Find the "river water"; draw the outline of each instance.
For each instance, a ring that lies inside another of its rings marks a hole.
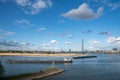
[[[55,62],[55,65],[56,67],[65,69],[65,71],[64,72],[57,75],[52,76],[45,78],[41,79],[44,80],[120,80],[120,54],[93,54],[98,56],[96,57],[98,58],[91,58],[77,59],[73,59],[73,63],[71,64],[56,64]],[[52,59],[51,57],[24,57],[20,56],[22,57],[13,56],[11,57],[8,56],[4,57],[0,57],[0,61],[1,61],[5,71],[2,76],[8,76],[21,74],[25,73],[34,72],[47,68],[52,65],[50,64],[8,64],[4,62],[8,59],[28,59],[30,60],[43,59],[41,60],[46,59]],[[59,57],[56,58],[56,57],[54,59],[63,59]]]

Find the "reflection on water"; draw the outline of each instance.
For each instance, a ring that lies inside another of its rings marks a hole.
[[[56,67],[65,69],[65,72],[62,73],[57,75],[48,77],[41,80],[120,80],[120,66],[119,68],[120,64],[120,54],[94,54],[98,56],[97,58],[92,58],[78,59],[74,59],[72,64],[55,64]],[[31,72],[35,72],[39,70],[44,69],[50,66],[51,66],[52,62],[51,64],[7,64],[4,62],[8,59],[28,59],[32,60],[41,59],[48,59],[48,57],[17,57],[13,56],[15,57],[1,57],[0,60],[2,61],[2,65],[3,65],[5,70],[4,75],[5,76],[7,76],[19,74]],[[63,57],[57,58],[59,57],[55,58],[53,59],[60,59]]]
[[[2,76],[4,72],[4,68],[2,64],[1,65],[1,60],[0,62],[0,78]]]

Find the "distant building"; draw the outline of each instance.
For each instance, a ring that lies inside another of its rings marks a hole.
[[[71,49],[69,49],[69,52],[71,52]]]
[[[115,52],[117,52],[119,50],[116,48],[111,49]]]

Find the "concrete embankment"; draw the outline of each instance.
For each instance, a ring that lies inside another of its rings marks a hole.
[[[56,69],[51,69],[49,72],[49,70],[42,73],[43,74],[36,73],[36,75],[30,76],[32,77],[21,79],[24,80],[35,80],[43,78],[54,75],[58,74],[64,71],[63,69],[58,69],[54,68]],[[20,78],[19,80],[21,80]]]
[[[0,80],[35,80],[43,78],[54,75],[58,74],[62,72],[64,72],[64,70],[63,69],[53,68],[52,67],[38,72],[32,73],[28,73],[14,76],[6,77],[4,77],[0,78]]]

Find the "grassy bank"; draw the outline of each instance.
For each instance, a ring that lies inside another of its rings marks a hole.
[[[49,68],[44,70],[38,71],[40,72],[29,73],[17,75],[13,76],[5,77],[0,78],[0,80],[33,80],[42,78],[46,77],[60,73],[64,71],[63,69],[53,68],[55,67],[51,67]]]

